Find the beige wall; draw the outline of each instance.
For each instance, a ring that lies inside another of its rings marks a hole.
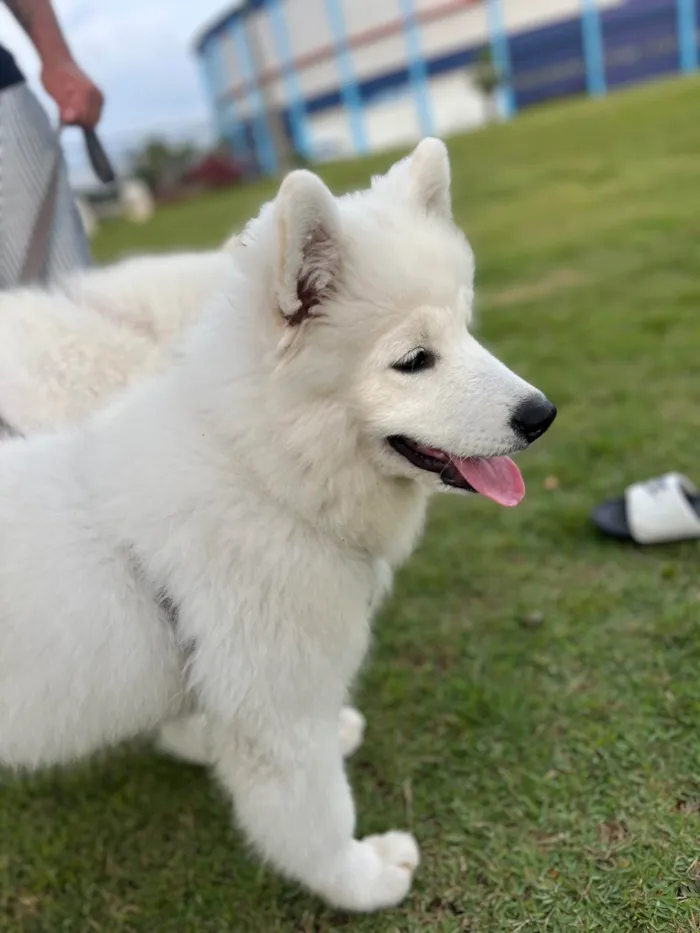
[[[418,13],[437,17],[421,24],[421,42],[424,54],[430,58],[456,50],[488,42],[488,26],[484,2],[467,8],[456,0],[414,0]],[[296,61],[333,45],[333,36],[328,19],[324,0],[285,0],[284,9],[293,57]],[[474,89],[469,89],[464,74],[442,76],[431,83],[431,93],[439,132],[466,128],[479,119],[483,103]],[[351,49],[354,72],[360,81],[406,66],[407,54],[404,33],[400,32]],[[521,31],[575,15],[580,11],[580,0],[501,0],[506,28],[511,31]],[[394,138],[400,143],[414,120],[411,102],[395,100],[378,104],[366,114],[370,141],[389,145]],[[400,0],[343,0],[346,31],[351,37],[400,19]],[[281,105],[287,101],[287,90],[282,76],[274,77],[280,64],[268,11],[263,9],[250,16],[249,28],[253,29],[265,72],[272,76],[267,85],[271,100]],[[334,55],[297,70],[297,82],[305,99],[339,88],[341,81],[337,60]],[[313,118],[313,136],[337,138],[339,148],[343,149],[349,139],[345,114],[340,110]],[[233,53],[228,55],[231,85],[239,84],[241,79]],[[617,5],[621,0],[598,0],[600,8]],[[248,108],[242,100],[237,106],[245,114]]]

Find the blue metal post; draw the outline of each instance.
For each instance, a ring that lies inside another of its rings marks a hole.
[[[407,50],[409,74],[420,130],[422,136],[433,136],[435,131],[427,65],[425,59],[422,48],[420,26],[417,19],[414,0],[399,0],[403,21],[404,33]]]
[[[284,78],[292,132],[296,150],[306,158],[312,158],[311,143],[303,95],[298,75],[294,65],[291,44],[282,0],[268,0],[269,17],[277,52]]]
[[[256,73],[253,59],[245,32],[245,26],[238,20],[234,20],[228,28],[228,32],[234,45],[235,51],[242,75],[248,94],[248,99],[251,109],[252,132],[259,164],[264,174],[275,174],[278,168],[277,157],[274,144],[266,118],[264,101],[259,85],[259,77]]]
[[[221,39],[217,37],[207,44],[200,54],[199,59],[200,70],[206,93],[212,109],[215,127],[218,137],[228,141],[236,157],[245,162],[251,157],[244,128],[237,115],[235,100],[230,92],[232,84],[227,66],[223,59]]]
[[[501,0],[486,0],[487,14],[491,51],[494,65],[501,79],[497,94],[499,112],[504,119],[509,119],[515,114],[516,108],[511,79],[511,66],[508,36],[505,26]]]
[[[365,129],[363,105],[359,88],[355,74],[351,51],[348,46],[341,0],[325,0],[325,5],[334,43],[341,87],[341,93],[348,116],[355,149],[358,154],[366,154],[369,148]]]
[[[596,0],[581,0],[581,20],[583,48],[588,94],[595,97],[604,96],[607,91],[607,87],[603,41],[599,12],[597,6]]]
[[[223,117],[222,107],[220,102],[225,91],[226,82],[222,79],[223,75],[220,65],[219,44],[209,41],[201,51],[198,58],[200,72],[206,95],[212,110],[213,120],[215,130],[219,137],[224,137],[226,129]]]
[[[679,57],[679,64],[681,71],[688,73],[698,69],[698,54],[696,34],[697,30],[696,9],[695,0],[677,0],[677,22]]]
[[[228,112],[228,118],[223,116],[223,138],[228,142],[235,157],[245,166],[249,166],[253,160],[250,146],[244,124],[239,117],[237,103],[232,94],[223,106]]]

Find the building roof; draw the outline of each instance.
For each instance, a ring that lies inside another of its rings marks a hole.
[[[265,6],[269,0],[239,0],[232,3],[216,17],[201,29],[195,36],[193,43],[194,49],[197,54],[201,54],[207,42],[229,26],[232,22],[245,16],[254,10]]]

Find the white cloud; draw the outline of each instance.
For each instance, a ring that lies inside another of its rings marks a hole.
[[[54,0],[54,5],[76,59],[105,94],[106,104],[100,132],[107,146],[118,155],[133,146],[141,135],[160,132],[181,135],[206,132],[209,127],[209,113],[192,47],[194,35],[209,21],[234,4],[227,0],[94,0]],[[53,118],[56,109],[43,92],[39,79],[39,63],[31,45],[4,6],[0,3],[0,33],[2,43],[14,54],[33,88],[40,96]],[[74,138],[66,147],[73,167],[76,171]]]

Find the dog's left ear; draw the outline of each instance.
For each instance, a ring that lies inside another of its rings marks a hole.
[[[437,215],[447,220],[452,219],[451,189],[449,155],[446,145],[438,138],[426,137],[417,145],[410,157],[409,166],[409,185],[412,198],[429,214]]]
[[[298,325],[314,315],[314,311],[332,292],[340,264],[340,216],[335,199],[330,191],[317,175],[305,170],[298,170],[290,173],[282,183],[275,202],[277,259],[275,291],[280,311],[290,325]]]

